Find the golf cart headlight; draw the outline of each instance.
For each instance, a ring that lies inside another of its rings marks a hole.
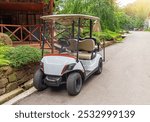
[[[65,65],[63,69],[61,74],[65,73],[64,72],[73,70],[73,69],[76,64],[74,62],[73,64]]]
[[[72,70],[74,68],[75,64],[74,62],[73,64],[69,64],[67,67],[67,70]]]

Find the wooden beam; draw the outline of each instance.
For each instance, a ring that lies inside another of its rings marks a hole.
[[[53,21],[52,21],[48,24],[50,24],[50,28],[48,29],[50,29],[51,41],[52,49],[52,53],[54,53],[54,34]],[[54,0],[50,0],[50,10],[49,11],[51,16],[53,14],[54,2]]]
[[[44,3],[18,3],[4,2],[0,2],[0,10],[11,11],[24,11],[39,12],[43,12]]]
[[[54,14],[53,13],[54,4],[54,0],[50,0],[50,8],[49,12],[50,10],[50,15]]]

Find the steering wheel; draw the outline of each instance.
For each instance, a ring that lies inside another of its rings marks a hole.
[[[61,47],[60,52],[66,52],[67,47],[71,44],[69,43],[68,39],[64,38],[59,38],[58,41],[58,45],[59,43]]]
[[[60,38],[59,37],[58,42],[62,47],[68,47],[70,45],[69,41],[65,38]]]

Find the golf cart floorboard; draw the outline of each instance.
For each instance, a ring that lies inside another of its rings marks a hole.
[[[97,71],[97,68],[92,71],[87,70],[85,71],[86,75],[86,79],[87,79]]]
[[[91,71],[86,70],[86,76],[89,76],[91,72]]]

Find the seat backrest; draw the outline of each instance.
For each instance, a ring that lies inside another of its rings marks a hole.
[[[79,42],[79,50],[87,51],[91,52],[94,51],[95,47],[95,43],[93,39],[85,39]]]
[[[95,48],[95,41],[92,39],[85,39],[81,41],[79,41],[79,50],[82,51],[87,51],[92,52]],[[69,39],[68,42],[69,40],[69,45],[68,49],[72,51],[73,52],[77,50],[76,46],[77,44],[77,39]]]

